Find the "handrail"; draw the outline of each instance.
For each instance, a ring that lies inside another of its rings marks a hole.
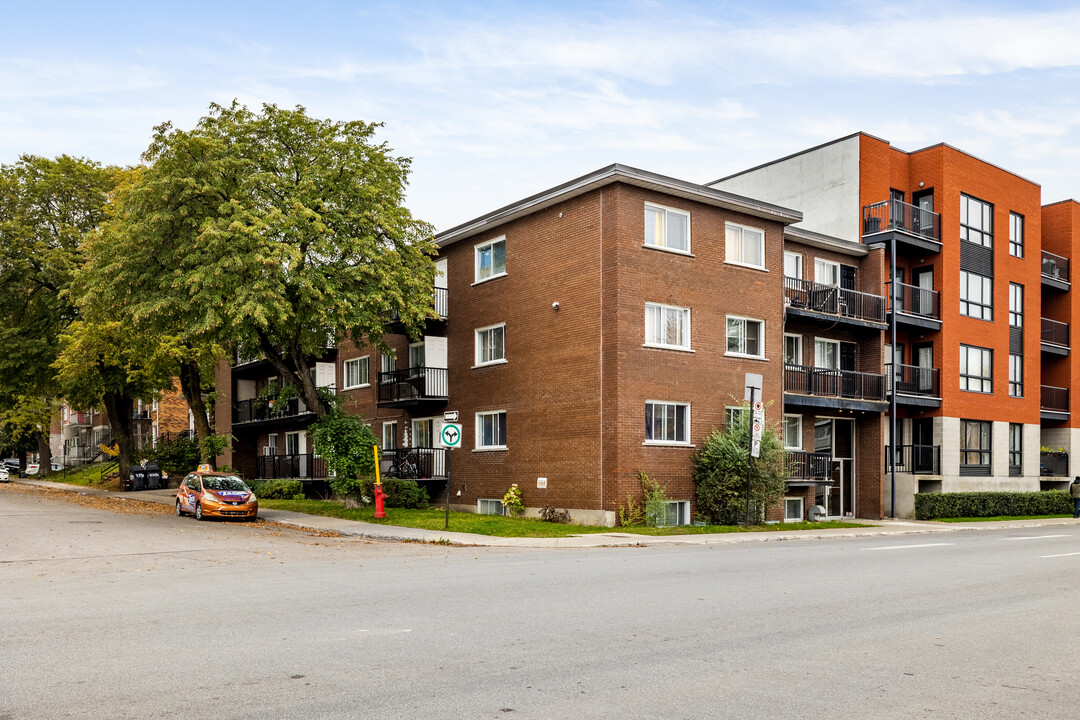
[[[1041,258],[1041,275],[1049,279],[1069,282],[1069,259],[1059,255],[1043,250]]]
[[[918,316],[934,319],[940,319],[939,293],[935,290],[922,288],[908,284],[898,282],[894,284],[897,289],[895,302],[897,313]]]
[[[885,401],[885,376],[877,374],[786,364],[784,370],[784,392],[816,396],[881,401]]]
[[[1068,347],[1069,343],[1069,324],[1043,317],[1041,320],[1041,342]]]
[[[885,300],[882,296],[790,277],[785,277],[785,303],[794,308],[802,308],[822,313],[883,323],[885,318]]]
[[[941,235],[940,214],[897,200],[886,200],[863,207],[863,234],[868,235],[891,229],[899,229],[940,243]]]
[[[896,394],[932,397],[940,397],[939,369],[908,365],[886,363],[886,376],[890,379],[890,388],[895,387]]]

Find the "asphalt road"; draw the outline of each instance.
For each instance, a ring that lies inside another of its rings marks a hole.
[[[465,548],[347,540],[165,516],[122,515],[0,491],[0,719],[61,718],[1067,718],[1076,716],[1080,633],[1080,526],[741,545],[553,550]]]

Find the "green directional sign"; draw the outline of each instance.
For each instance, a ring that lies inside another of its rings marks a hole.
[[[443,425],[440,435],[441,442],[444,447],[451,448],[460,447],[462,432],[462,425],[458,423],[447,423]]]

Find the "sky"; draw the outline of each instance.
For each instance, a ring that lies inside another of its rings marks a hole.
[[[701,184],[859,130],[910,151],[943,141],[1042,185],[1044,203],[1080,196],[1080,6],[1066,2],[800,2],[327,2],[65,2],[0,0],[0,163],[13,163],[22,154],[83,156],[106,164],[135,165],[160,122],[190,129],[213,103],[303,105],[313,117],[385,123],[377,137],[412,162],[407,204],[415,216],[443,230],[616,161]]]

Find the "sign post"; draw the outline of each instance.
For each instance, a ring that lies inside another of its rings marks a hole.
[[[457,423],[448,422],[443,425],[440,435],[440,442],[445,447],[446,451],[445,469],[446,473],[446,491],[445,514],[444,529],[449,529],[449,516],[451,481],[451,450],[456,447],[459,447],[461,442],[462,428],[461,424]],[[456,411],[453,415],[456,420]]]
[[[764,410],[760,395],[763,383],[763,379],[760,374],[746,373],[745,377],[746,399],[749,400],[752,411],[751,426],[751,433],[747,466],[746,493],[746,510],[744,525],[749,528],[751,480],[751,474],[753,458],[758,457],[760,453],[760,444],[762,428],[764,424]]]

